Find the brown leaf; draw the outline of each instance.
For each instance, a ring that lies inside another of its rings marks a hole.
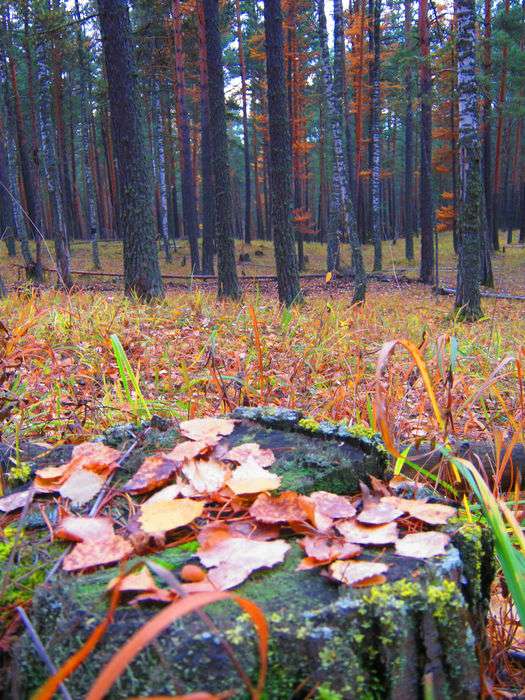
[[[283,540],[258,541],[240,537],[231,537],[218,542],[214,546],[207,548],[202,548],[196,553],[205,567],[214,567],[208,573],[209,581],[217,588],[221,590],[227,590],[242,583],[254,570],[261,568],[270,568],[283,561],[291,546]]]
[[[157,591],[157,586],[148,568],[143,566],[139,571],[129,574],[122,579],[120,585],[120,593],[144,591]],[[117,576],[110,580],[107,586],[107,590],[112,590],[118,582],[120,577]]]
[[[7,513],[9,513],[24,507],[27,500],[29,494],[29,490],[26,490],[11,494],[0,499],[0,511]]]
[[[346,497],[323,491],[317,491],[310,494],[310,498],[314,501],[316,509],[319,513],[332,519],[343,518],[351,518],[355,516],[356,510],[352,503]]]
[[[447,523],[449,519],[457,514],[457,509],[444,504],[434,503],[428,503],[422,500],[406,499],[393,496],[389,496],[382,499],[381,500],[391,505],[408,513],[412,517],[431,525],[443,525]]]
[[[392,504],[382,499],[378,500],[369,497],[366,501],[361,512],[357,515],[357,520],[362,523],[373,525],[377,525],[389,523],[403,515],[404,511],[398,509]]]
[[[141,527],[144,532],[152,534],[166,532],[187,525],[202,514],[204,507],[204,503],[190,499],[183,498],[170,501],[162,501],[155,503],[146,503],[141,506],[138,520]]]
[[[106,517],[82,517],[66,516],[60,523],[54,534],[56,537],[79,542],[86,541],[110,540],[114,534],[113,525],[110,519]]]
[[[60,495],[64,498],[69,498],[73,506],[81,506],[88,502],[97,495],[102,488],[105,482],[105,478],[100,474],[84,469],[80,469],[72,472],[65,482],[60,486],[59,491]]]
[[[450,537],[444,533],[433,531],[410,534],[395,542],[396,554],[403,556],[417,558],[428,558],[445,554],[445,547],[450,543]]]
[[[362,525],[354,519],[342,521],[336,523],[337,530],[349,541],[357,544],[374,545],[382,545],[396,542],[398,538],[398,530],[396,522],[375,526],[369,525]]]
[[[362,561],[343,561],[337,560],[328,567],[328,572],[330,577],[347,585],[353,585],[370,580],[374,583],[374,578],[383,574],[389,569],[388,565],[380,562]]]
[[[97,566],[116,563],[128,557],[133,553],[133,549],[130,543],[120,536],[114,535],[113,537],[104,540],[100,540],[95,543],[89,541],[76,544],[72,550],[64,557],[63,567],[65,571],[71,571],[80,570]]]
[[[191,459],[185,462],[182,467],[182,472],[196,492],[201,493],[214,493],[224,486],[227,479],[231,476],[231,472],[223,463],[212,458],[206,460],[202,459]]]
[[[313,557],[304,557],[301,561],[296,568],[296,571],[300,571],[309,570],[322,567],[330,564],[332,560],[320,560]]]
[[[122,490],[132,493],[143,493],[151,491],[164,485],[169,481],[182,464],[169,458],[165,454],[161,453],[147,458],[129,481],[123,486]]]
[[[258,521],[266,524],[283,523],[298,521],[304,521],[307,516],[300,495],[294,492],[285,492],[277,496],[272,496],[262,492],[256,499],[249,510],[250,515]]]
[[[238,467],[233,473],[227,484],[232,491],[236,494],[243,494],[258,493],[264,491],[278,489],[282,479],[277,475],[270,472],[261,467],[252,459],[248,459],[245,463]]]
[[[302,544],[308,557],[329,562],[338,559],[348,559],[359,555],[362,551],[361,547],[340,537],[307,536],[302,540]]]
[[[99,443],[86,442],[74,447],[71,460],[67,463],[59,467],[48,467],[36,471],[34,483],[36,489],[41,492],[51,492],[59,490],[60,486],[76,471],[84,470],[102,475],[105,480],[110,472],[118,467],[118,460],[121,455],[119,451]]]
[[[262,449],[258,443],[246,443],[237,446],[228,451],[224,457],[224,459],[242,464],[248,459],[253,459],[259,466],[264,468],[272,465],[275,461],[275,457],[273,451],[270,449]]]
[[[205,442],[207,445],[212,446],[219,442],[222,436],[228,436],[234,429],[235,425],[235,421],[230,419],[212,418],[203,418],[186,421],[180,423],[180,431],[183,436],[192,440]]]
[[[208,453],[210,450],[210,445],[204,441],[193,441],[189,440],[176,445],[171,451],[166,454],[166,457],[175,461],[191,460],[198,456]]]

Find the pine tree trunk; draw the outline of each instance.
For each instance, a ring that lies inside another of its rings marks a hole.
[[[167,189],[166,178],[166,164],[163,135],[162,134],[162,118],[160,100],[160,85],[157,83],[155,87],[155,93],[153,97],[153,135],[155,143],[155,151],[158,174],[157,178],[158,182],[158,208],[160,232],[164,250],[165,259],[168,264],[172,262],[169,238]]]
[[[381,0],[373,0],[373,60],[371,66],[371,83],[372,87],[371,102],[371,153],[372,157],[371,178],[371,220],[372,237],[374,245],[374,270],[378,271],[382,270],[382,248],[381,215],[382,204],[381,197],[381,132],[380,115],[381,103],[380,82],[381,78],[380,73]]]
[[[16,256],[15,227],[15,221],[14,217],[13,204],[10,193],[11,189],[10,185],[8,155],[6,145],[6,135],[4,129],[4,123],[3,116],[0,111],[0,230],[0,234],[4,237],[9,257]]]
[[[222,48],[219,21],[219,0],[203,0],[204,6],[208,77],[208,92],[210,119],[210,136],[212,145],[216,217],[216,233],[218,277],[218,298],[238,298],[240,294],[236,268],[234,240],[234,223],[231,178],[229,160],[224,85],[224,76],[222,60]]]
[[[456,305],[459,315],[466,320],[477,320],[481,315],[480,281],[481,273],[480,265],[482,248],[481,214],[482,200],[478,107],[478,87],[476,71],[476,21],[475,0],[456,0],[458,71],[459,116],[460,184],[459,209],[459,252]]]
[[[77,22],[78,81],[80,116],[80,124],[83,146],[82,150],[86,205],[85,210],[88,232],[91,241],[92,259],[93,268],[98,271],[101,267],[98,244],[99,236],[94,181],[89,152],[90,141],[89,132],[90,110],[88,92],[91,81],[90,71],[86,61],[83,44],[84,38],[82,27],[79,0],[75,0],[75,15]]]
[[[334,90],[332,73],[329,56],[324,0],[318,0],[317,6],[318,16],[323,88],[326,92],[329,117],[333,138],[334,158],[332,193],[332,212],[340,210],[343,221],[345,234],[348,235],[352,252],[352,265],[354,277],[354,291],[353,302],[358,303],[364,301],[366,292],[366,275],[358,233],[353,201],[349,189],[342,135],[341,123],[339,117],[337,100]],[[334,267],[330,267],[328,271],[333,271]]]
[[[139,109],[140,101],[136,79],[136,66],[131,37],[131,24],[126,0],[97,0],[101,32],[108,82],[108,88],[113,136],[119,168],[120,210],[123,238],[125,291],[129,295],[136,294],[140,299],[149,300],[163,295],[163,290],[155,238],[155,228],[152,205],[151,176],[147,167],[147,157],[145,152],[143,119]]]
[[[408,58],[405,73],[406,104],[405,109],[405,141],[404,164],[405,168],[404,177],[404,223],[405,257],[409,260],[414,260],[414,245],[413,241],[414,227],[414,123],[413,115],[414,103],[414,82],[411,58]],[[405,45],[407,52],[411,52],[413,43],[412,36],[413,27],[412,6],[412,0],[405,0]]]
[[[202,247],[203,274],[214,275],[215,235],[215,200],[213,174],[213,161],[212,144],[210,134],[210,125],[206,39],[203,0],[198,0],[199,40],[200,104],[201,150],[201,201],[203,236]]]
[[[270,183],[271,228],[273,236],[280,302],[289,305],[301,298],[298,262],[291,221],[292,198],[291,183],[291,147],[285,75],[283,25],[280,0],[264,0],[264,13],[268,116],[270,159],[269,179]]]
[[[251,192],[250,151],[248,121],[247,86],[247,77],[246,64],[243,43],[243,34],[241,20],[241,15],[240,0],[236,0],[236,13],[239,60],[241,75],[242,118],[243,130],[243,150],[244,160],[245,194],[244,240],[247,245],[251,244],[252,236],[251,209]]]
[[[191,153],[189,119],[186,107],[184,69],[184,58],[182,42],[182,21],[180,0],[173,0],[172,5],[174,38],[175,46],[175,70],[174,81],[176,97],[176,111],[179,147],[183,220],[185,233],[190,245],[192,272],[199,273],[200,267],[198,237],[199,237],[193,162]]]
[[[420,81],[421,107],[421,129],[420,144],[421,148],[420,177],[420,212],[421,246],[420,278],[423,283],[430,284],[434,281],[434,266],[433,209],[432,174],[432,129],[431,94],[432,84],[430,62],[428,4],[428,0],[420,0],[419,7],[419,27],[421,58]]]

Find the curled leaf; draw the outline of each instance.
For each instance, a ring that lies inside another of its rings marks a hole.
[[[149,492],[166,484],[172,477],[180,467],[181,463],[170,458],[165,454],[161,453],[147,458],[129,481],[123,486],[123,490],[132,493],[142,493]]]
[[[73,506],[79,506],[88,502],[98,494],[102,488],[105,482],[105,478],[100,474],[84,469],[80,469],[73,472],[59,488],[60,495],[64,498],[69,498]]]
[[[430,531],[411,534],[407,535],[395,543],[396,553],[402,556],[417,558],[428,558],[445,554],[445,547],[450,543],[450,538],[447,534],[436,531]]]
[[[376,526],[360,524],[356,519],[341,521],[336,523],[336,529],[349,541],[357,544],[374,545],[381,545],[390,544],[396,542],[398,538],[398,528],[395,522]]]
[[[387,564],[379,562],[365,561],[343,561],[337,560],[328,567],[328,572],[330,577],[347,585],[353,585],[367,583],[366,585],[371,585],[378,582],[383,583],[385,578],[383,577],[377,581],[376,576],[382,576],[389,568]]]
[[[243,494],[258,493],[263,491],[279,489],[281,478],[277,475],[270,472],[261,467],[251,459],[249,459],[236,469],[227,483],[230,489],[236,494]]]

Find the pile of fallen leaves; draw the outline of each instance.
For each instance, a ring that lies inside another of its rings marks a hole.
[[[46,519],[52,539],[59,538],[73,542],[62,561],[64,571],[79,572],[123,561],[192,540],[200,544],[196,554],[201,566],[190,564],[181,570],[182,589],[158,589],[148,569],[136,569],[121,582],[121,590],[138,592],[138,599],[168,601],[180,594],[232,589],[242,583],[253,571],[282,563],[291,547],[291,536],[296,535],[305,555],[299,565],[300,570],[320,568],[324,576],[354,587],[385,583],[389,566],[377,554],[371,562],[364,554],[366,548],[393,546],[397,555],[422,559],[445,554],[450,536],[431,527],[444,525],[457,511],[451,506],[395,496],[394,489],[373,478],[371,491],[363,484],[361,492],[352,498],[319,490],[307,496],[290,491],[272,495],[280,487],[281,478],[270,470],[275,459],[272,451],[252,442],[231,447],[227,438],[234,430],[235,420],[206,418],[181,422],[179,431],[186,439],[169,452],[160,452],[146,458],[134,475],[118,488],[107,488],[121,462],[122,453],[100,443],[84,443],[75,447],[70,461],[61,466],[38,469],[30,489],[0,498],[0,510],[7,513],[28,508],[32,498],[52,495],[58,502],[59,521],[55,524]],[[124,499],[129,513],[126,524],[112,520],[111,505],[114,498]],[[82,509],[96,497],[95,505],[86,516]]]

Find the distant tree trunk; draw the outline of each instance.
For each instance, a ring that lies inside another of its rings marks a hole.
[[[319,188],[318,211],[318,219],[319,241],[326,242],[327,232],[327,188],[326,157],[325,153],[326,149],[326,105],[324,95],[321,95],[319,102],[319,129],[320,133],[319,150]]]
[[[176,117],[178,133],[181,180],[182,207],[184,230],[190,246],[192,269],[192,273],[199,273],[200,267],[198,237],[199,239],[194,173],[191,150],[190,140],[189,119],[186,107],[184,70],[184,58],[182,40],[182,24],[180,0],[173,0],[172,5],[174,38],[175,46],[175,70],[174,83],[176,95]]]
[[[123,239],[125,292],[130,295],[135,294],[145,301],[164,295],[158,259],[152,203],[151,176],[147,167],[147,159],[144,143],[144,129],[136,76],[137,72],[131,37],[131,24],[126,0],[97,0],[102,41],[105,59],[113,136],[119,168],[120,210]]]
[[[250,164],[250,150],[249,141],[248,118],[247,93],[247,79],[246,64],[243,43],[243,34],[241,20],[241,15],[240,0],[236,0],[236,13],[239,60],[241,75],[242,114],[243,132],[244,171],[245,183],[245,201],[244,240],[246,244],[250,244],[252,239],[251,208],[251,187]]]
[[[431,94],[432,84],[430,62],[428,0],[419,0],[419,29],[421,58],[420,81],[421,107],[421,128],[420,199],[421,256],[420,273],[420,278],[423,283],[431,284],[434,280],[434,261],[433,213],[432,170],[432,129]]]
[[[39,110],[43,160],[43,166],[46,176],[49,202],[51,209],[52,234],[54,243],[57,274],[57,285],[69,290],[73,285],[71,274],[71,263],[68,238],[64,213],[64,204],[62,194],[54,134],[54,129],[51,118],[51,107],[50,103],[51,87],[51,78],[44,51],[43,44],[38,48],[37,59],[38,77],[40,89]]]
[[[200,103],[201,151],[201,201],[203,236],[202,247],[202,263],[203,273],[207,275],[214,275],[215,235],[215,200],[213,174],[213,156],[210,127],[206,39],[203,0],[198,0],[199,40]]]
[[[216,231],[218,278],[218,298],[238,298],[240,294],[235,261],[233,205],[229,159],[223,72],[221,36],[219,22],[219,0],[204,0],[208,79],[208,89],[210,120],[210,136],[212,145],[216,215]]]
[[[405,115],[405,143],[404,164],[405,168],[404,177],[404,222],[405,256],[408,260],[414,260],[414,245],[413,241],[414,225],[414,121],[413,117],[414,101],[414,82],[412,64],[412,59],[408,57],[405,70],[405,88],[406,92]],[[405,46],[407,53],[412,51],[413,45],[412,33],[413,29],[412,0],[405,0]]]
[[[282,14],[280,0],[264,0],[264,13],[268,107],[268,118],[270,150],[271,227],[273,236],[280,302],[289,305],[301,298],[298,262],[291,221],[292,198],[291,183],[291,148],[285,74]]]
[[[485,0],[483,56],[483,67],[485,82],[483,101],[483,114],[482,119],[483,139],[482,162],[484,191],[485,213],[491,247],[494,247],[494,235],[495,227],[493,205],[492,146],[492,126],[491,122],[492,102],[491,90],[492,52],[492,0]]]
[[[6,145],[6,136],[4,131],[3,118],[0,113],[0,230],[0,235],[3,236],[6,244],[8,254],[11,258],[16,255],[15,231],[15,223],[13,207],[10,191],[9,169],[8,156]]]
[[[167,193],[166,162],[163,136],[162,131],[162,119],[160,99],[160,85],[157,83],[155,87],[155,93],[153,99],[153,134],[155,142],[155,152],[157,164],[158,178],[158,206],[160,233],[162,240],[166,262],[171,264],[172,260],[170,247],[168,219],[168,202]]]
[[[346,141],[347,166],[350,191],[355,197],[355,186],[354,159],[352,153],[352,149],[350,123],[348,111],[346,68],[346,56],[344,26],[344,17],[342,0],[334,0],[333,5],[334,33],[334,89],[342,110],[342,116]]]
[[[80,116],[80,124],[83,146],[82,151],[86,201],[85,213],[88,231],[91,242],[93,268],[97,270],[101,268],[98,244],[99,236],[96,207],[95,188],[89,153],[89,123],[91,118],[88,95],[89,86],[91,81],[91,76],[86,60],[83,44],[84,40],[81,19],[79,0],[75,0],[75,15],[77,22],[77,37],[78,77]]]
[[[338,111],[337,99],[334,92],[332,72],[329,57],[324,0],[318,0],[317,4],[320,42],[323,88],[326,92],[329,117],[333,138],[334,157],[332,193],[332,212],[340,210],[344,225],[345,233],[348,235],[352,252],[352,263],[354,278],[354,290],[353,303],[358,303],[364,301],[366,292],[366,275],[358,233],[353,201],[349,189],[342,135],[342,131]],[[333,271],[334,267],[329,267],[328,272]],[[334,266],[337,260],[331,260]]]
[[[381,0],[373,0],[373,60],[371,66],[371,83],[372,87],[371,102],[371,149],[372,157],[371,180],[371,211],[372,235],[374,246],[374,270],[378,271],[382,270],[382,247],[381,214],[382,205],[381,196],[381,130],[380,115],[381,103],[380,82],[381,78],[380,71],[381,10]]]
[[[475,0],[456,0],[458,69],[460,169],[459,226],[459,254],[456,301],[456,307],[461,317],[470,321],[478,319],[481,315],[480,279],[481,273],[480,265],[482,249],[481,211],[482,203],[482,183],[480,161],[479,125],[478,114],[478,88],[476,72],[476,21]]]

